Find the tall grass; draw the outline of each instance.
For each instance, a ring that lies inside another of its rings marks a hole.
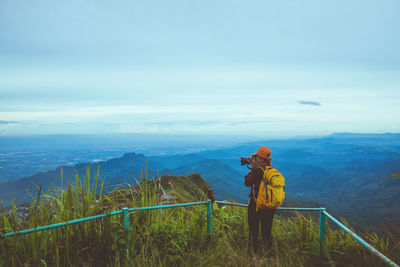
[[[253,254],[248,253],[248,235],[246,209],[239,207],[213,205],[213,234],[211,239],[207,238],[206,219],[206,207],[202,206],[148,211],[138,211],[130,214],[129,245],[125,243],[125,235],[120,216],[109,216],[98,220],[26,235],[7,238],[0,240],[0,266],[267,266],[386,266],[377,257],[356,243],[349,235],[327,224],[326,233],[326,244],[322,258],[318,258],[318,223],[315,218],[304,216],[298,213],[290,216],[277,212],[273,227],[273,255]],[[54,187],[45,192],[40,191],[28,207],[24,217],[19,215],[15,202],[10,210],[1,209],[0,226],[1,233],[10,232],[118,210],[124,207],[152,206],[161,204],[160,197],[161,190],[158,181],[141,178],[138,186],[118,189],[109,194],[103,194],[104,181],[100,178],[98,169],[94,180],[90,181],[90,168],[82,179],[76,175],[74,184],[69,183],[65,188]],[[390,238],[383,239],[372,232],[363,236],[368,242],[395,261],[400,262],[400,242],[393,233]],[[192,201],[205,201],[205,194],[194,193]],[[183,188],[175,186],[176,192]],[[184,192],[185,200],[189,196]]]

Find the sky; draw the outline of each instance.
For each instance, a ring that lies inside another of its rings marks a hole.
[[[129,0],[113,1],[0,0],[0,135],[94,134],[140,133],[149,134],[238,135],[268,137],[284,137],[310,135],[322,135],[337,132],[375,133],[400,132],[400,2],[396,0],[370,1],[347,0],[327,1],[314,0],[272,1],[205,0],[201,1],[154,0],[148,1]]]

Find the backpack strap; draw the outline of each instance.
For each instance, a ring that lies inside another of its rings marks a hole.
[[[263,171],[262,182],[263,180],[266,185],[267,185],[267,183],[264,176],[265,176],[264,173],[265,175],[265,170],[266,168],[262,166],[259,166],[255,168],[259,168]],[[253,195],[252,197],[255,201],[256,200],[255,193],[255,186],[253,183],[252,187],[252,191]]]
[[[252,187],[252,191],[251,189],[252,195],[252,199],[256,200],[255,193],[255,187],[253,183]]]
[[[256,167],[256,170],[258,168],[262,170],[263,171],[263,175],[262,180],[264,180],[265,183],[264,177],[265,171],[265,167],[261,166],[257,166],[259,167]]]
[[[264,172],[263,179],[266,184],[270,184],[271,182],[271,178],[273,177],[271,177],[268,182],[266,175],[267,174],[269,170],[274,169],[274,167],[270,166],[265,166],[265,169],[263,169]]]
[[[266,169],[266,167],[264,166],[259,166],[255,168],[260,168],[264,173]]]

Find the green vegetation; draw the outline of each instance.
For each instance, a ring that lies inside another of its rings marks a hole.
[[[120,216],[107,217],[93,221],[26,235],[0,239],[0,266],[267,266],[315,266],[319,263],[323,266],[386,266],[377,257],[359,245],[348,235],[327,225],[325,254],[318,260],[318,222],[311,216],[306,217],[298,213],[289,215],[279,211],[274,219],[273,234],[273,255],[266,256],[261,253],[249,254],[247,248],[247,224],[246,209],[239,207],[227,207],[214,205],[212,223],[213,236],[208,240],[206,226],[206,207],[202,205],[192,207],[134,212],[130,217],[130,245],[126,244]],[[138,186],[117,189],[111,194],[103,194],[103,185],[98,172],[91,184],[89,167],[83,182],[77,176],[74,184],[68,184],[65,191],[57,187],[52,188],[46,192],[40,192],[27,208],[24,217],[14,204],[11,210],[1,210],[0,227],[1,233],[10,232],[118,210],[124,207],[152,206],[162,204],[205,200],[208,184],[197,174],[186,176],[164,176],[159,179],[151,180],[141,179]],[[394,226],[398,232],[385,239],[379,237],[374,233],[363,236],[367,241],[396,262],[400,262],[400,230]],[[166,194],[171,197],[160,198],[161,194]]]

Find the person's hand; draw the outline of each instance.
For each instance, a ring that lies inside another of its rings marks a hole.
[[[256,167],[257,166],[257,162],[256,157],[252,157],[250,163],[252,169]]]

